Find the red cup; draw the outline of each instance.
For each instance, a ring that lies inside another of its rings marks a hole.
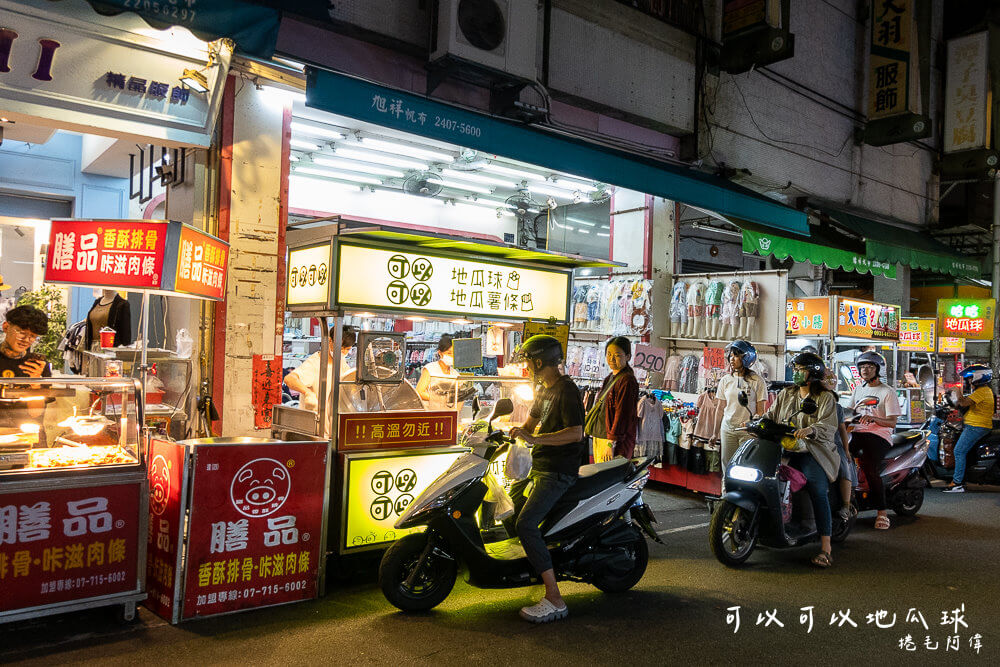
[[[100,330],[100,344],[102,348],[110,348],[114,347],[115,334],[115,330],[109,327],[105,327]]]

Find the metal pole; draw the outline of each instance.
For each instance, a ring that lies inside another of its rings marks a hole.
[[[992,253],[992,273],[991,296],[994,301],[994,335],[990,344],[990,365],[993,372],[995,393],[1000,385],[1000,343],[997,338],[996,332],[1000,332],[1000,313],[997,304],[1000,297],[1000,174],[994,179],[992,230],[993,234]]]
[[[148,369],[147,360],[148,334],[149,306],[149,291],[142,291],[141,315],[142,329],[141,334],[142,338],[141,345],[141,362],[140,366],[141,380],[141,395],[140,399],[144,409],[146,404],[147,382],[147,373]],[[143,423],[141,428],[145,429],[146,425]]]

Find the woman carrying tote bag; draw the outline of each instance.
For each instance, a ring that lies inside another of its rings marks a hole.
[[[606,359],[611,372],[603,381],[600,395],[586,417],[585,432],[593,438],[594,462],[608,461],[617,456],[628,458],[633,456],[638,430],[638,413],[639,386],[629,362],[631,355],[631,343],[626,337],[615,337],[606,342]]]

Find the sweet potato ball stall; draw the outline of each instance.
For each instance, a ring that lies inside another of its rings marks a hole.
[[[136,603],[146,598],[146,561],[148,529],[148,483],[143,376],[139,378],[74,376],[0,379],[0,602],[0,622],[103,606],[122,605],[125,618],[134,616]],[[130,354],[142,356],[141,368],[145,370],[145,334],[150,293],[221,299],[228,248],[225,243],[180,223],[121,220],[53,220],[44,277],[47,283],[121,289],[143,292],[142,341]]]
[[[329,440],[334,456],[328,554],[345,554],[382,547],[405,534],[392,528],[396,519],[416,497],[466,449],[457,446],[464,427],[489,409],[497,398],[511,397],[518,409],[506,423],[517,423],[527,417],[533,390],[521,370],[499,364],[500,375],[455,374],[444,410],[421,399],[403,375],[408,343],[404,332],[412,321],[460,322],[474,329],[482,322],[505,327],[503,356],[508,356],[521,333],[525,320],[534,319],[555,325],[567,323],[573,267],[593,264],[576,257],[472,241],[459,237],[428,235],[371,226],[350,229],[342,225],[305,225],[289,231],[287,308],[291,315],[319,318],[322,341],[319,359],[341,348],[344,317],[385,317],[395,331],[362,330],[358,335],[356,369],[343,373],[341,354],[331,355],[329,374],[319,373],[319,404],[317,412],[284,405],[274,407],[273,428],[277,436]],[[454,368],[466,370],[483,366],[481,338],[454,338]]]

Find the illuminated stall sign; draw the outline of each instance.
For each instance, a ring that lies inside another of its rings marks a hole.
[[[994,319],[996,303],[993,299],[939,299],[938,304],[938,325],[943,336],[977,340],[991,340],[994,335]]]
[[[940,337],[938,340],[938,352],[942,354],[965,354],[965,338],[945,337]]]
[[[409,455],[382,455],[344,454],[344,488],[346,493],[341,546],[342,550],[361,550],[393,541],[413,532],[420,531],[422,527],[401,530],[394,528],[394,524],[412,502],[460,456],[466,453],[465,449],[450,448]]]
[[[936,320],[929,318],[901,318],[899,334],[899,350],[903,351],[935,353],[936,348]]]
[[[815,298],[791,299],[786,301],[786,334],[790,335],[821,336],[828,336],[830,332],[829,301],[828,297],[819,297]]]
[[[408,447],[447,446],[455,445],[457,436],[457,413],[453,411],[414,411],[408,412],[356,413],[339,415],[338,448],[343,449],[362,449]]]
[[[890,340],[899,340],[900,307],[895,305],[888,305],[843,298],[838,300],[837,324],[836,335],[851,338]]]
[[[569,314],[570,273],[564,270],[531,268],[500,262],[470,260],[422,251],[415,252],[341,242],[339,246],[337,268],[337,301],[342,306],[431,313],[452,316],[475,316],[520,319],[550,319],[567,322]]]
[[[98,220],[52,220],[45,270],[45,282],[158,292],[220,300],[225,298],[227,264],[229,249],[227,242],[176,221]]]
[[[325,243],[300,248],[290,249],[288,255],[287,306],[327,306],[330,298],[331,274],[331,243]]]

